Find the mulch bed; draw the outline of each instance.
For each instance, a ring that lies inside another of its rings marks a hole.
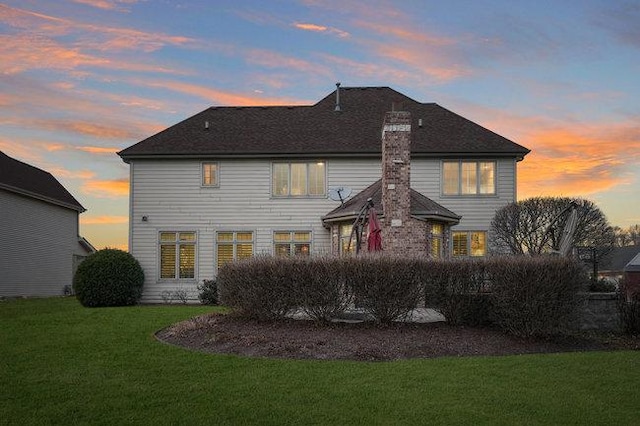
[[[593,333],[585,333],[541,339],[525,339],[512,336],[492,328],[452,326],[442,322],[422,323],[408,323],[400,322],[384,326],[368,322],[353,323],[337,322],[326,324],[317,324],[311,321],[289,319],[278,321],[261,322],[227,314],[212,313],[196,317],[161,330],[155,335],[159,340],[199,351],[255,357],[296,359],[328,359],[370,361],[381,361],[414,358],[431,358],[447,356],[480,356],[627,349],[640,350],[640,339]]]

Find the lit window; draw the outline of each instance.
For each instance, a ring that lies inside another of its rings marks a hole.
[[[452,232],[452,238],[453,248],[452,252],[454,256],[486,256],[487,251],[486,232],[482,231],[474,231],[470,232]]]
[[[218,163],[202,163],[202,186],[218,186]]]
[[[160,232],[159,242],[160,248],[160,279],[193,279],[195,275],[196,237],[196,232]]]
[[[217,250],[217,261],[216,263],[218,268],[225,264],[233,261],[252,257],[254,252],[254,239],[253,232],[242,231],[244,232],[233,232],[217,232],[217,242],[216,246]]]
[[[444,225],[437,223],[431,224],[431,253],[432,257],[437,258],[441,258],[443,254],[443,243]]]
[[[272,194],[275,196],[289,196],[293,197],[314,196],[323,196],[326,192],[325,186],[326,176],[326,164],[323,162],[295,162],[291,163],[274,163],[272,169]]]
[[[277,256],[289,256],[298,255],[307,256],[310,254],[311,232],[307,231],[276,231],[274,234],[274,251]]]
[[[353,226],[352,223],[342,224],[339,226],[340,238],[340,254],[355,253],[356,245],[356,236],[354,235],[352,236],[352,232]]]
[[[494,195],[496,191],[495,175],[496,163],[492,161],[485,162],[471,161],[444,161],[442,171],[442,191],[444,195]]]

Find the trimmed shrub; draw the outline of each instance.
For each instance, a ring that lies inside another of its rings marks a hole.
[[[294,261],[295,272],[294,277],[296,292],[296,299],[300,302],[302,309],[308,316],[317,321],[329,321],[343,314],[353,301],[352,295],[346,287],[343,260],[333,257],[316,257],[312,258],[300,258]]]
[[[144,273],[138,261],[129,253],[121,250],[106,248],[90,255],[79,265],[73,280],[73,289],[77,298],[82,305],[88,307],[117,306],[135,305],[141,297],[144,280]]]
[[[198,297],[201,303],[205,305],[218,305],[218,298],[217,285],[216,280],[203,280],[202,284],[197,287],[199,292]]]
[[[616,283],[609,281],[605,279],[600,279],[596,280],[592,279],[589,282],[589,292],[615,292],[617,289]]]
[[[618,294],[618,301],[617,305],[620,325],[623,333],[630,335],[640,335],[640,293],[632,293],[628,292],[623,280],[620,284],[620,290]]]
[[[221,303],[230,307],[242,315],[261,320],[266,320],[282,318],[300,306],[294,284],[293,277],[295,258],[279,258],[268,256],[256,256],[249,259],[225,264],[220,269],[217,277],[218,295]]]
[[[422,287],[418,270],[418,260],[376,255],[345,258],[342,262],[346,283],[358,305],[362,306],[368,314],[372,316],[376,322],[387,323],[400,319],[407,318],[410,313],[417,305],[422,296]]]
[[[559,257],[543,256],[534,257],[519,256],[515,257],[489,258],[486,262],[486,270],[491,282],[491,301],[493,313],[492,319],[495,324],[506,331],[518,336],[538,336],[568,331],[579,316],[582,299],[580,293],[585,290],[586,273],[581,264],[572,259]]]
[[[485,280],[484,261],[471,259],[460,259],[458,260],[444,260],[424,261],[420,263],[420,276],[424,286],[425,304],[433,307],[441,313],[451,325],[470,325],[474,326],[488,324],[490,315],[490,298],[485,292],[486,285]]]

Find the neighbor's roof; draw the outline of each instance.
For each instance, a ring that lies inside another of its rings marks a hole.
[[[335,90],[313,106],[302,106],[211,107],[118,153],[125,160],[163,156],[178,158],[202,157],[283,156],[381,156],[381,136],[384,114],[392,109],[408,111],[412,114],[412,156],[505,156],[522,159],[529,150],[489,130],[434,103],[420,103],[388,87],[339,88],[340,111],[335,111],[336,101]]]
[[[624,272],[640,272],[640,253],[638,253],[635,257],[628,262],[624,268]]]
[[[330,212],[321,219],[325,222],[331,222],[350,219],[356,217],[369,198],[379,213],[383,214],[382,207],[382,183],[381,179],[363,190],[340,206]],[[461,217],[415,190],[410,189],[410,214],[415,217],[439,220],[453,224],[457,224]]]
[[[49,173],[45,171],[12,158],[0,151],[0,188],[13,192],[82,212],[86,210],[59,182],[56,178]]]
[[[616,247],[614,248],[600,259],[599,268],[600,272],[609,271],[622,271],[629,262],[638,254],[640,254],[640,246],[626,246],[622,247]]]

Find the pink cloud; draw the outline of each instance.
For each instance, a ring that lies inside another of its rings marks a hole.
[[[294,23],[293,26],[298,29],[307,31],[332,34],[342,38],[347,37],[350,35],[348,32],[335,28],[322,25],[319,25],[311,23]]]
[[[93,154],[106,154],[110,155],[114,154],[119,151],[120,151],[120,148],[110,147],[105,147],[85,146],[80,146],[75,149]]]
[[[101,225],[122,224],[126,224],[129,220],[129,216],[106,216],[108,215],[100,216],[91,216],[86,214],[82,214],[80,218],[80,223],[84,225]]]
[[[105,10],[109,10],[123,12],[127,12],[130,10],[123,5],[133,4],[137,2],[137,0],[80,0],[72,0],[76,3],[82,4]]]
[[[129,192],[129,184],[128,179],[117,179],[113,180],[88,180],[83,183],[80,190],[85,194],[95,196],[99,198],[118,198],[128,196]]]
[[[222,105],[244,106],[267,105],[287,105],[308,104],[308,101],[288,98],[270,98],[259,96],[254,96],[235,93],[217,90],[209,87],[174,81],[162,80],[136,80],[135,83],[152,87],[158,87],[203,98],[215,104]]]

